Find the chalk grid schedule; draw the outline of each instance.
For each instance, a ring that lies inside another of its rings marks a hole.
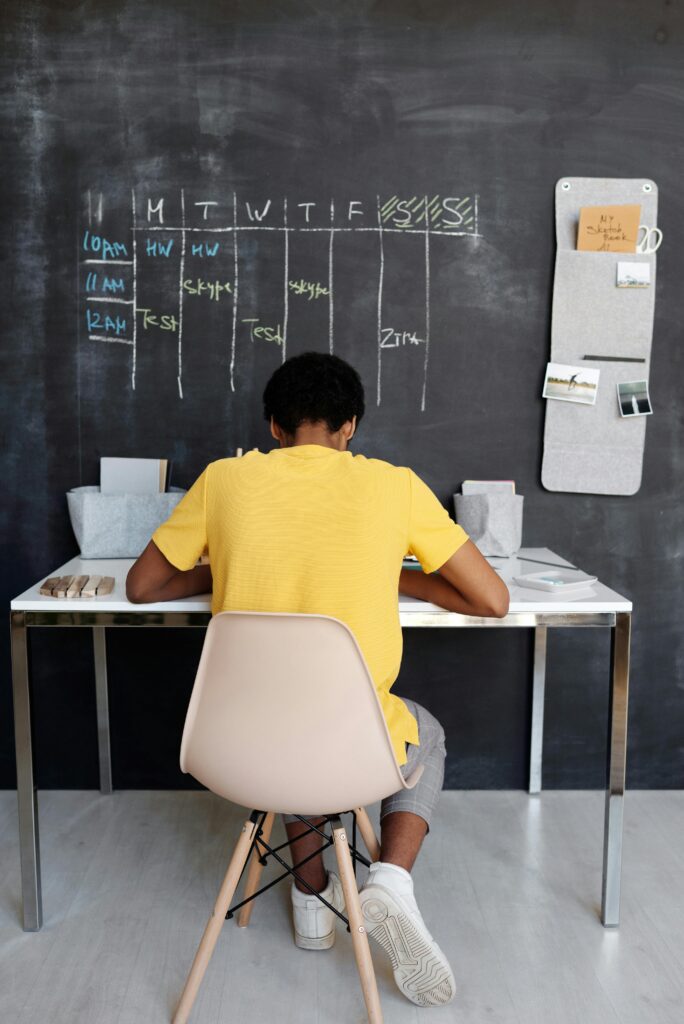
[[[355,333],[373,349],[376,367],[375,403],[381,405],[383,394],[383,363],[407,350],[420,351],[419,403],[422,412],[426,409],[431,343],[431,306],[447,297],[433,293],[431,269],[435,236],[450,236],[456,246],[478,238],[478,196],[414,195],[319,201],[229,194],[227,198],[206,198],[206,193],[181,188],[166,192],[132,189],[125,212],[120,199],[89,189],[84,195],[84,225],[80,231],[79,336],[95,343],[121,346],[129,350],[131,390],[135,391],[141,345],[174,346],[177,393],[183,399],[186,346],[202,344],[207,329],[199,330],[197,315],[189,322],[189,304],[212,307],[209,329],[223,340],[226,391],[236,392],[239,363],[248,346],[272,347],[276,363],[288,358],[288,340],[295,311],[300,332],[327,339],[328,351],[345,357],[336,347],[336,312],[353,304],[348,295],[342,298],[339,289],[350,268],[363,265],[363,300],[372,294],[373,322],[354,323]],[[395,275],[394,288],[411,313],[396,318],[389,293]],[[366,235],[366,244],[356,252],[348,247]],[[399,264],[405,275],[408,262],[408,280],[399,279]]]

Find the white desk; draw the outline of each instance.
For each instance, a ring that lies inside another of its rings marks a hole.
[[[11,602],[12,673],[13,685],[24,930],[40,930],[42,919],[38,811],[33,768],[27,628],[39,627],[91,627],[93,636],[101,792],[112,792],[105,629],[109,627],[206,627],[210,617],[210,595],[203,595],[170,602],[134,606],[125,597],[125,578],[133,559],[95,560],[75,558],[51,572]],[[448,612],[428,603],[401,596],[398,602],[402,627],[491,628],[534,628],[535,636],[529,790],[534,794],[541,790],[542,747],[547,628],[552,627],[610,627],[613,633],[609,683],[610,701],[603,860],[602,921],[605,926],[618,926],[627,729],[631,602],[599,582],[586,591],[566,596],[521,588],[511,583],[513,576],[543,569],[535,561],[569,564],[546,548],[522,549],[517,558],[490,560],[510,587],[511,598],[509,612],[504,619],[476,618]],[[111,595],[92,599],[57,599],[40,596],[39,589],[45,577],[94,574],[115,576],[116,584]]]

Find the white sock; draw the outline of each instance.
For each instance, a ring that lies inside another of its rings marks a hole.
[[[402,896],[413,896],[413,880],[409,872],[397,865],[391,863],[378,861],[371,864],[366,884],[378,884]]]

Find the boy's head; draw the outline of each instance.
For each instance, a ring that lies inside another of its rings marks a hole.
[[[298,428],[305,426],[324,426],[330,434],[336,434],[347,424],[357,425],[364,413],[364,390],[358,373],[346,362],[334,355],[310,352],[290,358],[277,369],[268,381],[263,396],[264,414],[287,438],[294,438]]]

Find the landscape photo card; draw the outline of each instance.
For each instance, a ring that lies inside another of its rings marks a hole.
[[[616,281],[617,287],[624,288],[642,288],[649,287],[651,282],[651,270],[650,263],[646,261],[642,262],[618,261],[617,266],[617,276]]]
[[[640,204],[601,206],[587,206],[580,209],[577,243],[577,249],[582,251],[635,253],[636,250],[641,212]]]
[[[591,405],[595,404],[598,388],[600,370],[596,369],[549,362],[547,366],[542,397],[546,398]]]

